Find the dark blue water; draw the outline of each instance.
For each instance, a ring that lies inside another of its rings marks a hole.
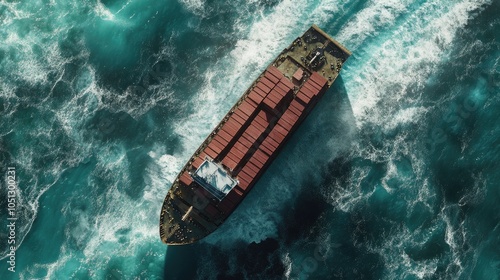
[[[0,190],[1,249],[0,279],[500,279],[500,124],[500,38],[499,1],[476,0],[354,1],[323,0],[309,1],[211,1],[191,0],[169,1],[0,1],[0,163],[3,184]],[[178,171],[253,80],[285,46],[315,22],[353,52],[336,83],[304,123],[247,198],[220,229],[198,244],[184,248],[168,248],[159,241],[158,222],[161,203]],[[16,273],[9,272],[6,168],[16,167]]]

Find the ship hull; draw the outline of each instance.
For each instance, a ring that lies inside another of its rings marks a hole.
[[[196,242],[216,230],[236,208],[257,182],[279,153],[287,141],[339,75],[342,66],[351,53],[344,47],[314,25],[281,53],[251,85],[197,150],[183,168],[165,198],[160,215],[160,237],[163,242],[170,245],[181,245]]]

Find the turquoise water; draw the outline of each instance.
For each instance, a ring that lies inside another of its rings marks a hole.
[[[0,164],[2,168],[1,209],[0,279],[410,279],[500,279],[500,141],[500,102],[499,98],[500,68],[500,2],[487,0],[343,1],[336,0],[294,1],[137,1],[0,1]],[[179,169],[253,80],[291,40],[303,33],[314,22],[354,52],[335,84],[246,199],[221,228],[197,245],[184,248],[168,248],[158,240],[158,219],[162,201]],[[5,175],[10,165],[17,169],[16,273],[7,270],[7,192]]]

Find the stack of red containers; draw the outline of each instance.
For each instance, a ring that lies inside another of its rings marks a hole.
[[[297,100],[301,102],[305,106],[307,107],[311,100],[315,98],[318,94],[326,89],[327,84],[327,80],[316,72],[314,72],[311,76],[303,85],[297,94]]]
[[[245,158],[245,155],[251,152],[252,148],[256,148],[259,144],[258,141],[261,136],[266,130],[269,124],[266,119],[265,112],[259,111],[258,115],[257,115],[231,148],[222,161],[222,163],[232,171],[236,173],[239,168],[242,164]]]

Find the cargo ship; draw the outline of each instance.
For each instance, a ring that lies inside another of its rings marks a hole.
[[[198,241],[216,230],[238,206],[269,166],[292,134],[339,75],[342,66],[352,53],[314,24],[302,36],[297,38],[286,48],[279,55],[251,85],[194,153],[173,183],[164,200],[160,215],[160,235],[162,242],[171,245],[189,244]]]

